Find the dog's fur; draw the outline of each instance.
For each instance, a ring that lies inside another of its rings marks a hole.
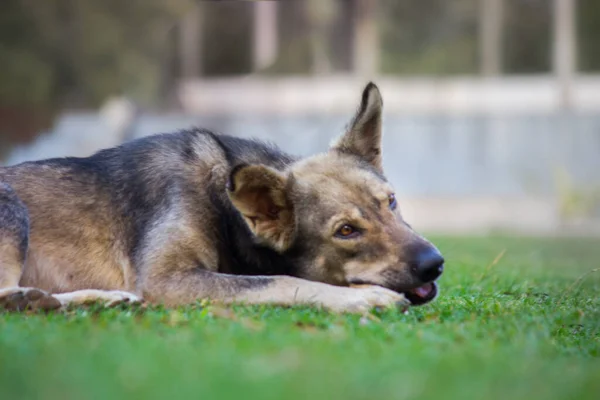
[[[413,271],[416,253],[435,248],[405,224],[390,195],[394,191],[383,175],[381,152],[381,97],[375,85],[369,84],[364,91],[360,107],[348,130],[325,153],[300,160],[264,143],[214,134],[205,130],[191,130],[139,139],[85,158],[52,159],[0,168],[0,304],[8,308],[52,308],[94,300],[114,302],[140,299],[172,305],[186,304],[205,298],[222,302],[292,304],[315,304],[335,311],[365,311],[372,307],[411,303],[405,294],[425,284]]]

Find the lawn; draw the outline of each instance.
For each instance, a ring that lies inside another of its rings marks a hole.
[[[338,316],[307,308],[247,307],[225,308],[199,305],[170,311],[157,308],[81,309],[51,314],[0,314],[0,399],[165,399],[193,398],[272,399],[384,399],[600,399],[600,273],[587,273],[600,266],[600,239],[450,238],[433,238],[447,259],[441,294],[434,304],[412,309],[406,314],[390,310],[365,319],[358,316]]]

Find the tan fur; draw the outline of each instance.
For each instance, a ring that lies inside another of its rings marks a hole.
[[[122,245],[111,233],[113,226],[119,223],[116,215],[112,215],[105,195],[83,182],[64,181],[66,171],[39,166],[28,170],[26,175],[16,173],[0,174],[0,180],[10,184],[28,208],[31,221],[30,241],[33,245],[30,249],[20,282],[21,286],[33,286],[53,292],[73,291],[92,287],[102,289],[124,288],[124,279],[123,266],[119,256],[123,252]],[[77,191],[81,194],[76,198],[70,198],[64,194]]]
[[[18,260],[19,256],[16,244],[8,238],[4,238],[3,240],[0,240],[0,288],[17,286],[21,276],[21,264]]]

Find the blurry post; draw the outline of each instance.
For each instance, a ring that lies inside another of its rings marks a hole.
[[[180,44],[181,76],[185,78],[195,78],[200,76],[201,72],[202,19],[201,8],[200,4],[195,4],[181,21],[180,38]]]
[[[575,0],[554,0],[554,19],[553,23],[554,45],[554,58],[553,67],[556,77],[558,85],[559,105],[562,109],[569,109],[572,105],[572,83],[576,67],[575,63],[576,57],[575,16]]]
[[[354,0],[355,9],[353,63],[355,73],[362,76],[371,76],[378,72],[379,68],[379,34],[377,26],[377,0]]]
[[[278,38],[277,21],[277,1],[259,1],[254,3],[254,70],[260,70],[265,68],[272,64],[276,59],[277,55]]]
[[[503,21],[503,0],[480,0],[480,34],[479,38],[480,48],[480,62],[481,74],[485,76],[498,76],[502,71],[502,43]]]
[[[310,39],[312,58],[312,72],[315,74],[329,74],[332,70],[332,64],[330,58],[330,30],[331,24],[335,17],[338,11],[337,3],[332,0],[309,0],[306,2],[307,14],[311,31]]]

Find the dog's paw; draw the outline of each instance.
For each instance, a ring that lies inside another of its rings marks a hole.
[[[123,291],[108,291],[106,301],[104,305],[107,307],[114,307],[123,304],[139,304],[143,302],[142,298],[132,293]]]
[[[61,302],[52,295],[42,290],[35,288],[30,288],[14,287],[12,288],[0,289],[0,309],[4,309],[10,311],[39,310],[43,310],[45,311],[57,309],[61,307]]]
[[[362,314],[367,313],[376,308],[381,308],[385,309],[392,308],[405,308],[411,304],[404,295],[382,287],[374,285],[367,285],[355,288],[339,288],[343,290],[340,298],[336,299],[329,304],[325,304],[325,307],[337,312],[356,313]]]
[[[118,290],[105,291],[103,290],[90,289],[88,290],[81,290],[73,292],[64,293],[55,295],[55,296],[63,306],[82,306],[98,304],[104,307],[115,307],[124,304],[134,304],[141,303],[142,299],[138,296],[132,293]]]

